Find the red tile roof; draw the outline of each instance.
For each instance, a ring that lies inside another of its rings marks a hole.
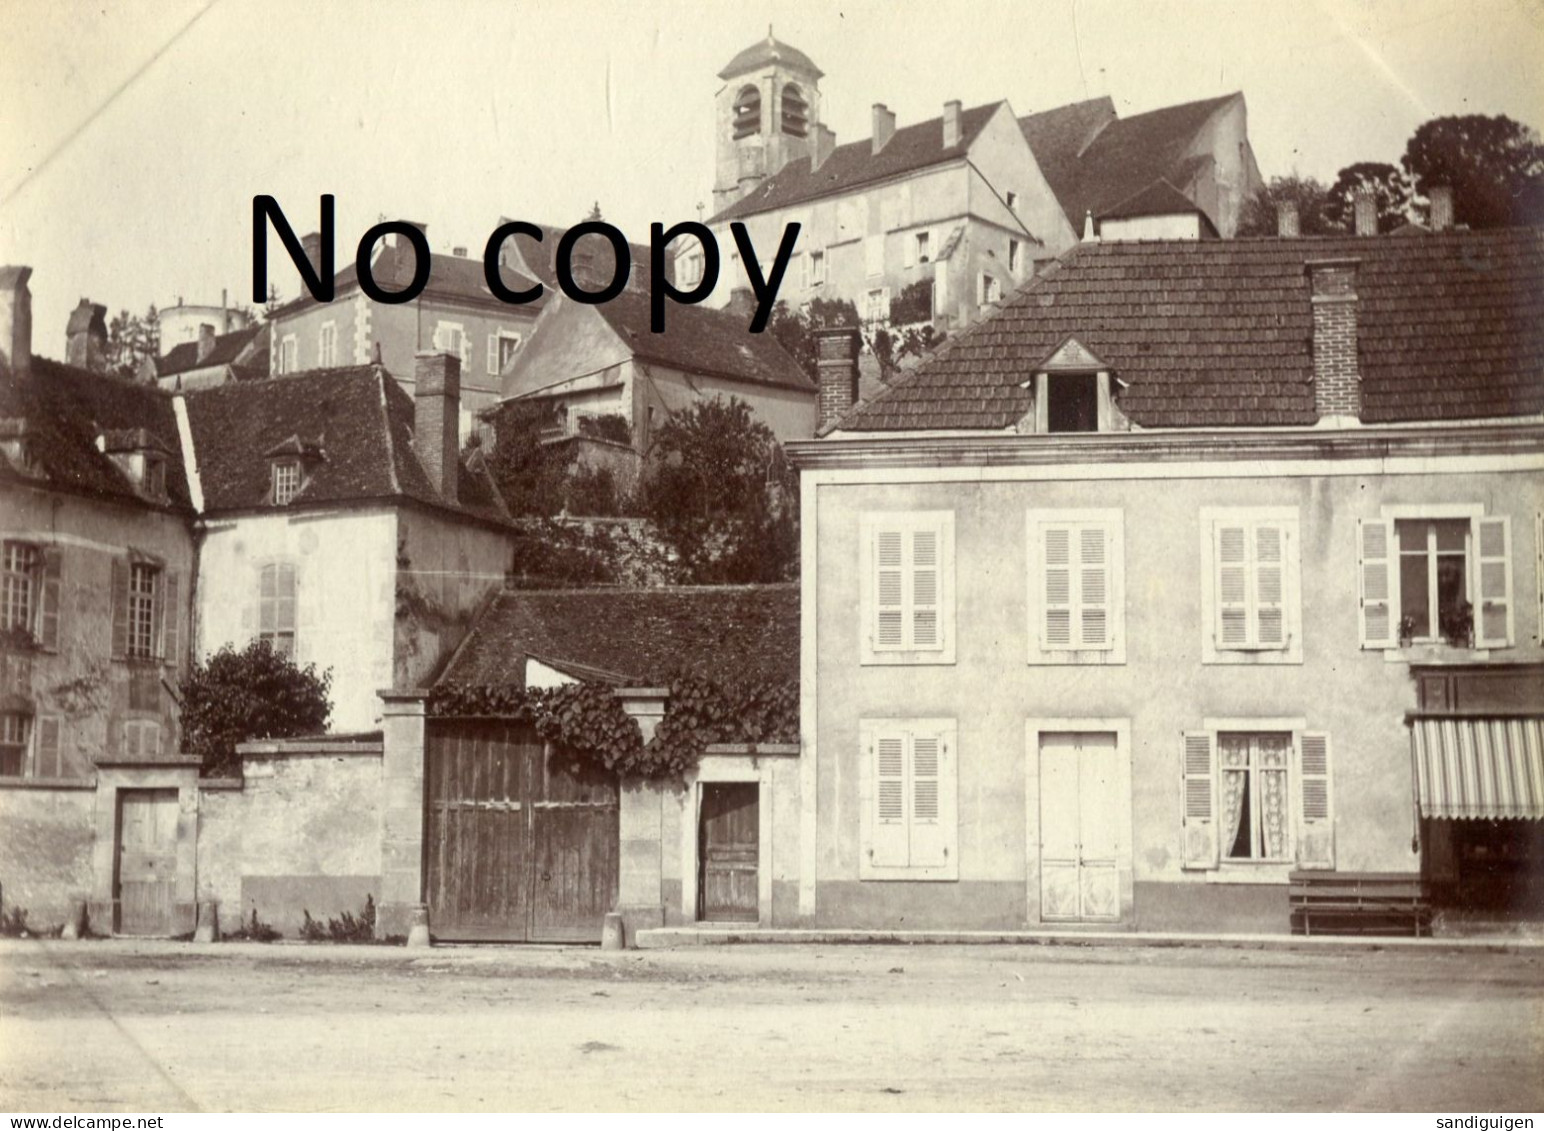
[[[1146,427],[1244,427],[1312,424],[1317,420],[1312,387],[1312,319],[1307,262],[1344,256],[1359,260],[1356,282],[1364,421],[1373,422],[1454,420],[1544,413],[1544,229],[1453,231],[1424,238],[1267,239],[1088,243],[1080,245],[1010,298],[1001,311],[948,342],[938,356],[849,414],[840,427],[852,431],[1008,429],[1030,408],[1030,391],[1020,387],[1053,350],[1071,336],[1106,362],[1126,387],[1117,392],[1117,405],[1136,425]]]
[[[532,591],[502,591],[478,619],[439,682],[469,685],[523,685],[527,656],[580,677],[636,686],[663,686],[679,675],[704,676],[725,684],[754,680],[797,681],[799,669],[799,589],[791,585]]]

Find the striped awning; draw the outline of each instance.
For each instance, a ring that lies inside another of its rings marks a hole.
[[[1464,819],[1544,818],[1544,716],[1491,717],[1414,715],[1409,717],[1418,804],[1422,815],[1429,818]]]

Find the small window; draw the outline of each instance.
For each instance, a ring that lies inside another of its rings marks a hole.
[[[1018,198],[1017,194],[1010,190],[1005,192],[1005,200],[1007,207],[1011,210],[1016,210]]]
[[[3,551],[3,628],[8,631],[23,632],[30,635],[34,630],[38,603],[41,556],[37,546],[21,542],[5,541]]]
[[[809,281],[811,286],[818,286],[824,284],[826,277],[825,253],[821,251],[810,251],[808,258]]]
[[[927,231],[921,231],[913,234],[909,249],[908,266],[926,264],[931,261],[931,233]]]
[[[321,326],[319,337],[318,364],[322,367],[330,367],[336,364],[336,327],[334,322],[328,321]]]
[[[286,656],[294,656],[296,638],[296,572],[293,563],[271,563],[261,567],[259,579],[259,639],[266,642],[277,652]]]
[[[888,289],[880,288],[866,292],[864,299],[864,321],[868,323],[880,323],[888,320]]]
[[[984,273],[980,276],[979,285],[979,301],[983,304],[995,304],[1000,302],[1002,295],[1000,282],[992,275]]]
[[[1365,649],[1433,645],[1481,649],[1511,647],[1514,641],[1510,517],[1484,515],[1482,505],[1457,505],[1424,514],[1417,508],[1386,508],[1384,518],[1358,521],[1358,572],[1361,644]]]
[[[298,460],[278,460],[272,464],[272,498],[275,505],[288,505],[298,493],[302,484],[301,466]]]
[[[297,365],[297,341],[295,335],[286,335],[281,340],[279,349],[276,354],[277,364],[277,373],[286,374],[296,371]]]
[[[785,134],[796,137],[806,137],[808,130],[808,104],[800,88],[792,83],[783,87],[781,106],[781,131]]]
[[[166,464],[164,459],[148,454],[144,456],[143,491],[148,497],[165,500],[166,496]]]
[[[162,731],[160,723],[155,720],[140,719],[126,721],[122,728],[122,756],[132,759],[155,757],[161,753],[161,741]]]
[[[1098,395],[1098,378],[1096,374],[1074,374],[1057,373],[1048,375],[1046,422],[1048,431],[1052,433],[1094,432],[1099,430]]]
[[[1015,239],[1010,239],[1008,246],[1008,266],[1010,273],[1016,276],[1020,269],[1021,259],[1021,243]]]
[[[523,339],[521,335],[516,333],[500,331],[498,335],[498,372],[502,372],[511,362],[519,350]]]
[[[30,719],[28,715],[18,712],[6,712],[0,715],[0,777],[20,777],[25,773],[26,757]]]
[[[1468,597],[1469,521],[1464,519],[1440,520],[1402,520],[1394,523],[1399,555],[1400,612],[1406,635],[1414,641],[1467,640],[1473,615]]]
[[[761,97],[758,87],[748,84],[737,93],[733,106],[733,139],[737,140],[758,134],[761,127]]]
[[[463,371],[470,365],[470,353],[468,340],[460,323],[438,322],[433,337],[434,349],[459,357]]]
[[[155,656],[157,613],[157,593],[160,570],[153,566],[141,563],[133,563],[129,572],[128,613],[128,657],[145,660]]]

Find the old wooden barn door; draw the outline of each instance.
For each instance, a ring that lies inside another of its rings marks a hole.
[[[179,805],[177,789],[120,790],[119,794],[117,877],[119,918],[116,932],[127,935],[154,936],[172,934],[176,860],[176,839]]]
[[[706,921],[757,922],[759,915],[758,866],[759,846],[759,785],[752,783],[709,783],[702,787],[699,857],[701,864],[699,917]]]
[[[614,907],[618,882],[618,792],[614,777],[579,769],[557,748],[543,742],[529,725],[490,720],[442,720],[428,725],[426,771],[426,893],[433,936],[448,940],[525,941],[599,941],[604,914]]]

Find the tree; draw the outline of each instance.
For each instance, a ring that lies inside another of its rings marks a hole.
[[[789,580],[797,574],[797,482],[772,431],[741,400],[716,398],[698,401],[670,417],[656,435],[650,451],[650,468],[643,490],[643,508],[667,543],[676,551],[690,584],[761,583]]]
[[[1477,228],[1544,223],[1544,150],[1536,131],[1504,116],[1464,115],[1432,119],[1418,127],[1407,143],[1401,163],[1418,195],[1428,197],[1433,186],[1451,185],[1455,223]]]
[[[1278,234],[1278,204],[1291,202],[1297,205],[1300,235],[1317,236],[1339,234],[1342,230],[1328,215],[1329,191],[1322,183],[1311,177],[1302,177],[1295,175],[1274,177],[1246,201],[1242,210],[1236,234],[1240,237],[1255,236],[1274,236]]]
[[[181,686],[182,701],[183,749],[202,759],[202,773],[207,776],[228,776],[240,772],[236,744],[255,739],[294,737],[324,732],[330,715],[330,671],[318,674],[312,664],[300,669],[289,657],[274,650],[267,641],[255,640],[239,653],[228,644],[204,663],[195,663]]]
[[[110,372],[118,376],[129,379],[137,379],[142,363],[147,359],[154,361],[159,355],[159,315],[152,303],[144,316],[135,316],[125,309],[111,319],[108,326],[107,360]]]
[[[500,405],[492,417],[495,439],[490,452],[485,450],[489,470],[512,512],[518,515],[550,517],[564,510],[567,495],[566,488],[574,452],[573,445],[544,443],[543,434],[560,427],[561,421],[552,406],[545,402],[513,399]]]
[[[818,379],[817,353],[813,331],[819,328],[860,325],[856,306],[849,300],[816,298],[797,311],[791,310],[783,300],[776,303],[769,325],[769,330],[779,343],[813,380]]]
[[[1374,199],[1378,233],[1386,234],[1406,222],[1410,193],[1408,181],[1397,167],[1386,163],[1358,162],[1340,170],[1335,181],[1328,191],[1325,214],[1331,223],[1348,232],[1355,230],[1354,200],[1358,190],[1371,190]]]

